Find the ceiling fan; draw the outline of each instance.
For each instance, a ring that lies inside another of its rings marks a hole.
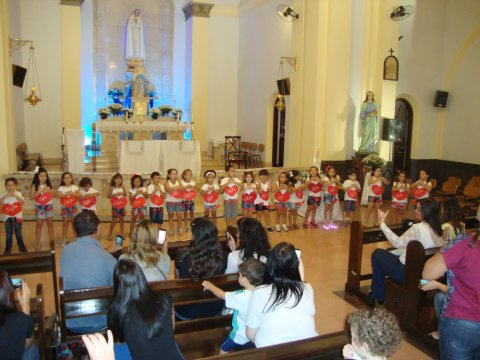
[[[298,20],[299,16],[299,14],[294,11],[290,6],[283,4],[282,4],[278,6],[276,10],[279,17],[283,19],[284,21],[291,22]]]
[[[395,21],[399,21],[405,19],[414,13],[415,9],[415,7],[411,5],[407,5],[403,6],[401,5],[394,8],[394,9],[390,15],[391,20]]]

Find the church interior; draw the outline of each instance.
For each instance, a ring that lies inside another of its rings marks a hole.
[[[1,194],[8,193],[7,179],[15,178],[16,189],[23,195],[20,210],[26,253],[18,251],[15,238],[7,255],[8,215],[3,195],[0,199],[6,227],[0,226],[0,269],[29,283],[36,338],[41,359],[88,359],[80,337],[66,335],[65,316],[73,307],[60,279],[62,253],[77,236],[65,225],[64,198],[50,199],[54,211],[43,227],[38,225],[38,204],[32,180],[46,168],[53,190],[64,186],[64,172],[68,172],[77,186],[86,176],[98,194],[93,198],[100,225],[99,240],[105,251],[117,256],[130,246],[129,225],[136,221],[128,206],[120,245],[114,239],[111,193],[115,174],[120,173],[128,193],[138,174],[148,186],[158,171],[162,184],[169,182],[171,168],[177,169],[179,179],[187,168],[196,184],[194,217],[204,217],[205,197],[200,189],[212,171],[221,190],[231,165],[241,181],[248,170],[258,184],[261,169],[266,169],[271,183],[297,169],[300,183],[309,185],[312,165],[327,179],[333,167],[341,180],[330,204],[321,200],[309,226],[309,190],[300,195],[294,217],[299,229],[278,220],[281,207],[272,190],[267,215],[273,229],[267,236],[272,247],[286,241],[300,249],[306,281],[314,288],[317,343],[299,343],[288,347],[248,350],[240,359],[342,359],[346,316],[358,310],[372,309],[368,291],[372,276],[371,257],[375,250],[393,247],[382,233],[376,209],[370,217],[369,185],[378,161],[386,187],[377,209],[387,213],[386,224],[400,232],[415,215],[417,200],[412,190],[399,220],[392,217],[395,192],[391,186],[403,171],[411,190],[422,171],[429,175],[430,197],[438,203],[457,198],[468,234],[478,232],[480,217],[480,122],[474,106],[480,89],[480,0],[0,0],[0,160]],[[426,295],[406,280],[402,284],[387,285],[386,302],[374,306],[394,312],[402,329],[402,342],[390,359],[442,359],[438,341],[430,336],[437,326],[432,294]],[[235,353],[218,356],[218,345],[227,333],[223,315],[206,323],[176,324],[175,339],[185,359],[235,357]],[[180,220],[169,222],[170,212],[163,212],[163,227],[168,231],[169,255],[192,243],[192,232],[181,228]],[[346,192],[345,182],[353,171],[362,188],[350,220],[345,217]],[[225,240],[227,203],[219,189],[216,224],[220,240]],[[171,270],[163,290],[176,295],[175,259],[171,254]],[[233,223],[247,213],[240,194]],[[423,251],[416,276],[420,276],[427,255]]]

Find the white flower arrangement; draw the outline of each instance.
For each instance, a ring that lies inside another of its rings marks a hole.
[[[110,109],[106,108],[101,108],[98,110],[98,114],[101,116],[108,116],[110,113],[111,112]]]
[[[362,159],[362,163],[366,166],[373,167],[381,167],[385,165],[385,160],[377,154],[376,153],[372,153]]]
[[[109,107],[108,107],[112,113],[117,114],[123,110],[123,106],[121,104],[116,103],[109,105]]]
[[[161,113],[160,109],[156,108],[152,108],[151,111],[152,114],[157,114],[157,115]]]

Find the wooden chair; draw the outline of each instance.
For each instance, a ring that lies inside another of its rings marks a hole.
[[[44,167],[44,163],[42,154],[40,153],[29,153],[27,144],[25,143],[21,143],[17,148],[17,152],[20,158],[21,162],[21,170],[31,170],[35,168],[35,166]]]
[[[447,181],[442,184],[442,187],[441,191],[439,191],[435,192],[443,196],[453,196],[456,194],[458,186],[457,186],[456,182],[453,182]]]
[[[447,181],[450,183],[451,183],[457,186],[457,189],[460,188],[462,182],[461,178],[453,176],[449,176]]]
[[[241,136],[225,136],[225,145],[224,149],[225,159],[225,167],[234,164],[238,164],[239,168],[243,164],[246,169],[247,167],[247,163],[246,154],[241,148]]]
[[[265,146],[262,144],[258,144],[258,146],[256,146],[256,150],[250,157],[250,161],[256,165],[254,166],[262,167],[262,157],[263,153],[265,150]]]
[[[312,338],[261,348],[235,352],[224,355],[219,355],[203,358],[201,360],[228,359],[238,359],[261,360],[271,359],[279,360],[320,359],[324,360],[331,359],[343,359],[342,352],[344,345],[350,342],[344,331],[319,336]]]
[[[427,294],[419,289],[419,282],[422,277],[422,272],[425,262],[439,250],[439,248],[429,249],[425,250],[422,244],[415,240],[408,243],[406,257],[404,279],[403,284],[397,284],[390,279],[386,278],[385,283],[386,288],[385,305],[386,309],[394,313],[403,327],[409,330],[419,332],[425,334],[431,332],[437,328],[436,316],[432,299],[426,300]],[[423,312],[419,309],[424,306]],[[420,320],[419,314],[423,315]]]
[[[438,181],[434,178],[431,178],[430,181],[432,185],[432,191],[436,188],[437,182]]]
[[[37,325],[37,333],[38,343],[39,347],[40,359],[44,360],[48,358],[47,353],[49,348],[54,342],[54,332],[55,320],[54,316],[51,316],[47,319],[45,315],[45,299],[43,291],[43,285],[38,283],[36,291],[36,298],[31,300],[31,315]]]
[[[72,333],[67,327],[66,323],[68,319],[101,315],[105,315],[108,311],[113,295],[113,287],[104,287],[70,290],[64,290],[63,283],[63,279],[61,276],[60,281],[60,301],[61,323],[61,332],[62,342],[80,340],[80,335]],[[205,292],[200,281],[196,281],[192,279],[179,279],[166,281],[149,283],[149,285],[154,293],[166,292],[170,295],[175,306],[188,305],[220,301],[210,292]],[[175,334],[187,333],[215,328],[223,328],[231,325],[231,315],[183,321],[175,323]],[[238,274],[217,275],[209,280],[225,291],[234,291],[239,289],[238,278]]]

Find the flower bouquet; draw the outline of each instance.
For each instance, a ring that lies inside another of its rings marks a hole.
[[[158,108],[161,114],[161,116],[168,116],[168,114],[172,111],[172,107],[169,105],[162,105]]]
[[[152,120],[153,119],[157,119],[159,116],[161,112],[158,108],[152,108],[151,113]]]
[[[110,105],[108,107],[113,115],[114,116],[118,116],[123,110],[124,109],[122,105],[120,104],[115,103]]]
[[[381,167],[385,165],[385,160],[377,154],[376,153],[372,153],[362,159],[362,164],[364,165],[372,168],[377,167]]]
[[[100,108],[98,111],[99,116],[100,114],[101,119],[106,119],[109,115],[111,111],[107,108]]]
[[[181,120],[182,116],[182,110],[177,108],[176,109],[172,109],[171,111],[172,115],[175,119],[176,120]]]

